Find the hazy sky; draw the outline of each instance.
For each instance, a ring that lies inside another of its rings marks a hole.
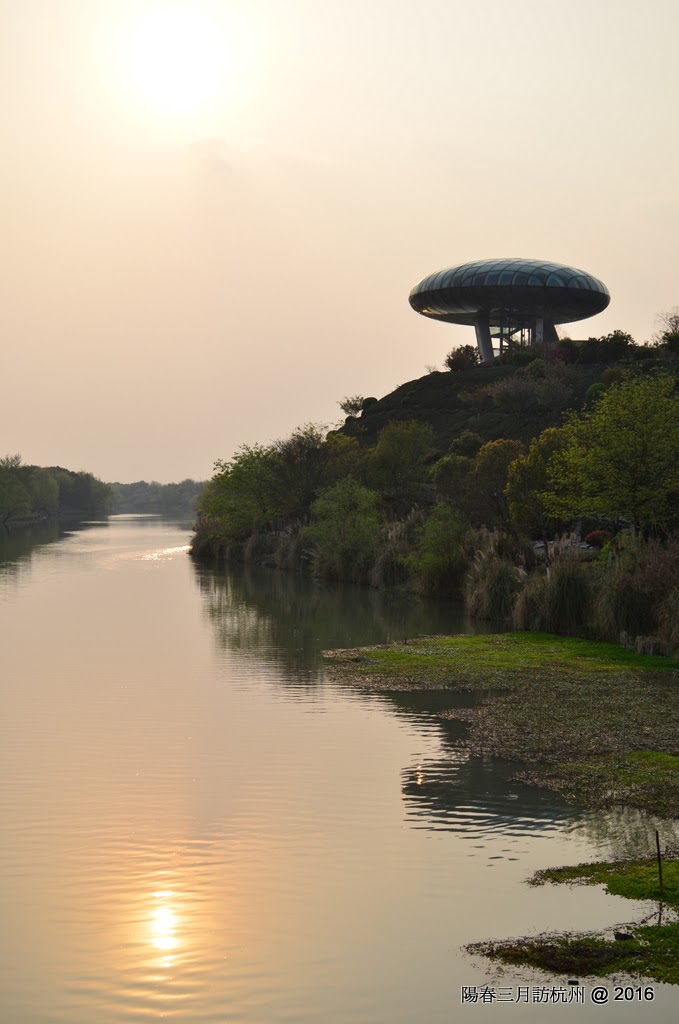
[[[336,402],[349,393],[379,396],[441,362],[453,345],[473,340],[473,330],[429,322],[409,309],[411,285],[433,270],[480,257],[526,256],[573,264],[602,278],[613,296],[608,311],[572,331],[575,337],[625,328],[641,342],[653,335],[656,314],[679,303],[678,70],[679,4],[674,0],[257,0],[0,0],[0,135],[2,385],[0,405],[0,454],[20,451],[27,462],[90,470],[105,480],[204,478],[242,442],[269,441],[310,420],[331,423],[342,417]]]

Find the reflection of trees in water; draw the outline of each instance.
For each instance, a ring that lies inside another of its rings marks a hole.
[[[658,818],[633,808],[617,807],[610,809],[585,811],[579,806],[567,803],[555,793],[512,780],[520,765],[497,758],[470,756],[462,749],[453,745],[446,759],[425,761],[402,771],[402,790],[407,815],[416,827],[456,832],[461,831],[474,835],[499,832],[510,834],[541,833],[565,826],[567,830],[586,838],[601,849],[601,859],[620,859],[652,856],[655,852],[655,830],[659,829],[662,850],[668,848],[674,857],[679,847],[679,821]]]
[[[609,847],[610,853],[605,855],[615,859],[642,857],[654,855],[656,850],[655,831],[659,831],[662,851],[667,847],[675,849],[679,846],[679,821],[655,817],[634,808],[615,807],[609,810],[592,812],[581,821],[579,828],[596,844]]]
[[[402,790],[407,816],[415,827],[465,833],[472,837],[489,834],[519,835],[529,833],[544,834],[580,817],[581,811],[567,804],[553,793],[513,781],[516,765],[493,757],[470,756],[463,750],[453,748],[445,759],[424,761],[402,771]]]
[[[291,573],[263,569],[237,568],[226,572],[195,565],[197,580],[205,601],[205,608],[220,646],[278,663],[288,677],[312,681],[320,665],[320,651],[330,648],[351,647],[396,641],[427,634],[467,631],[461,607],[453,602],[425,601],[401,592],[383,592],[355,586],[332,584]]]
[[[466,622],[460,606],[447,602],[422,601],[408,594],[379,592],[365,588],[330,584],[294,574],[262,569],[237,568],[224,572],[193,563],[204,604],[219,646],[275,665],[285,680],[310,685],[317,681],[321,650],[396,641],[419,635],[468,631],[478,625]],[[584,812],[552,792],[512,780],[521,765],[489,757],[470,757],[461,745],[466,726],[449,718],[439,722],[444,755],[438,760],[428,760],[402,771],[402,790],[407,816],[413,827],[478,834],[540,834],[565,828],[584,835],[602,849],[602,856],[639,856],[651,852],[655,827],[659,827],[663,843],[679,844],[679,823],[659,822],[632,809]],[[399,691],[381,694],[397,713],[419,719],[456,705],[469,706],[475,695],[438,691]],[[478,623],[482,631],[493,631],[493,624]]]
[[[62,521],[52,521],[22,526],[16,526],[9,529],[0,527],[0,575],[14,576],[25,570],[35,549],[59,540],[68,532],[78,527],[78,524],[68,524]]]

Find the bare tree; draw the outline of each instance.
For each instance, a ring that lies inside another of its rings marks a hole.
[[[354,395],[356,396],[345,397],[342,401],[338,403],[343,412],[348,416],[357,416],[362,410],[365,399],[360,395]]]

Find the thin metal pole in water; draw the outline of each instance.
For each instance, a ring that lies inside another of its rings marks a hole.
[[[659,832],[660,831],[656,830],[656,846],[658,866],[659,884],[660,892],[661,898],[663,894],[662,866],[662,862],[660,846]]]

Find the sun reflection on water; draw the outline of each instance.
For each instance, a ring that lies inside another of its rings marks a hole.
[[[171,891],[160,891],[153,894],[156,902],[151,915],[150,926],[151,942],[157,949],[165,953],[175,949],[178,945],[177,928],[177,915],[171,904],[175,894]],[[174,959],[171,955],[164,958],[164,966],[171,966]]]

